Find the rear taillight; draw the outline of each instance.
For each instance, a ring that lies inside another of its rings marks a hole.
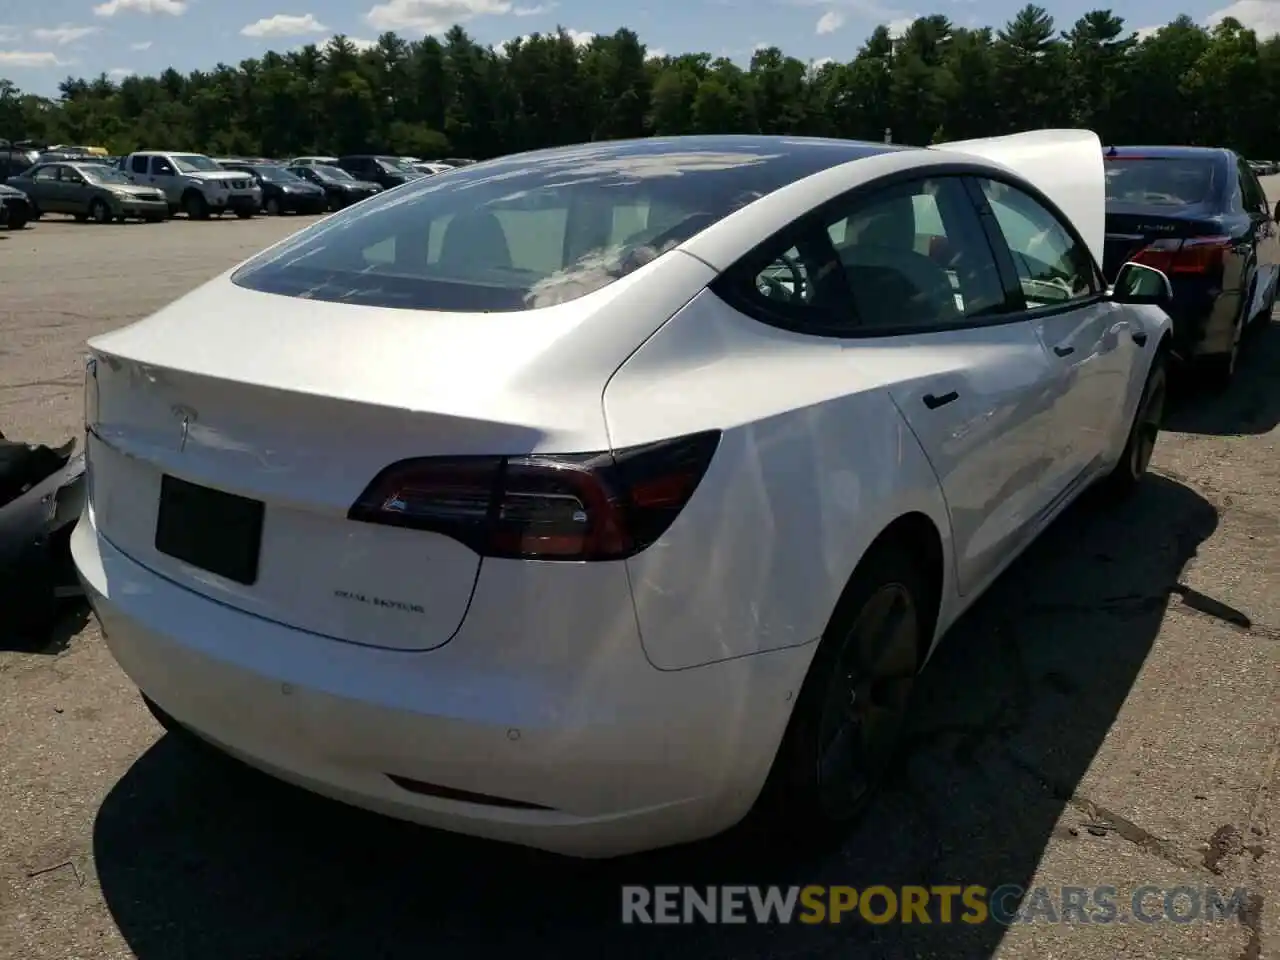
[[[710,431],[608,453],[504,457],[418,458],[392,464],[374,479],[348,513],[351,520],[431,531],[458,540],[486,557],[576,561],[621,559],[636,554],[656,541],[669,527],[698,486],[720,441],[720,431]]]
[[[1155,241],[1128,259],[1160,270],[1168,275],[1181,274],[1202,274],[1214,272],[1222,266],[1225,255],[1234,244],[1230,237],[1218,236],[1207,236],[1182,239],[1161,239]]]

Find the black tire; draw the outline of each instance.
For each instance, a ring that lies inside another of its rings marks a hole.
[[[96,197],[90,204],[88,210],[89,216],[95,223],[100,225],[110,223],[113,217],[109,207],[106,202]]]
[[[239,209],[235,211],[238,219],[247,220],[252,218],[254,214],[254,211],[247,209]]]
[[[12,211],[6,224],[8,230],[20,230],[25,228],[28,222],[29,217],[26,211]]]
[[[1146,474],[1159,433],[1168,394],[1168,377],[1165,351],[1161,350],[1154,359],[1133,418],[1124,450],[1117,465],[1102,483],[1103,492],[1115,499],[1121,499],[1132,494]]]
[[[897,753],[921,656],[936,621],[936,592],[929,588],[929,576],[906,545],[887,541],[872,546],[847,585],[807,674],[765,786],[751,818],[773,838],[804,845],[828,845],[839,840],[867,809]],[[884,631],[885,617],[892,618],[894,628]]]
[[[266,201],[264,207],[264,212],[269,216],[279,216],[283,214],[283,208],[278,198],[274,197],[269,197]]]
[[[147,223],[159,223],[164,221],[166,217],[155,215],[150,215],[145,218]]]
[[[202,195],[193,190],[184,195],[183,207],[189,219],[196,220],[208,220],[210,212],[208,204]]]

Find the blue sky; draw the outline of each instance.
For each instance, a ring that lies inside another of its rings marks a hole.
[[[755,46],[773,44],[804,59],[851,59],[874,25],[906,23],[915,15],[942,12],[961,25],[1003,24],[1026,0],[426,0],[44,0],[1,5],[0,74],[27,91],[49,94],[66,75],[154,73],[171,65],[185,71],[229,62],[326,39],[337,32],[367,42],[388,28],[413,39],[460,22],[480,42],[497,44],[514,37],[563,25],[581,39],[628,25],[655,53],[703,50],[746,62]],[[1280,32],[1280,0],[1184,0],[1177,8],[1208,24],[1226,13],[1265,33]],[[1171,20],[1171,7],[1157,0],[1111,2],[1135,30]],[[1064,29],[1084,11],[1105,4],[1073,1],[1046,5]]]

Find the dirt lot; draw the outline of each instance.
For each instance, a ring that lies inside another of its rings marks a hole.
[[[22,960],[137,958],[144,960],[351,960],[485,955],[741,958],[789,957],[1211,958],[1253,960],[1280,954],[1280,778],[1280,322],[1253,339],[1240,381],[1225,398],[1186,397],[1174,412],[1144,491],[1124,510],[1079,504],[1007,574],[943,645],[922,682],[917,725],[892,784],[841,853],[811,864],[764,864],[738,837],[612,864],[583,865],[417,829],[343,808],[186,749],[162,734],[106,651],[95,623],[79,614],[44,650],[0,650],[0,957]],[[137,319],[300,225],[298,219],[101,227],[46,222],[20,234],[0,234],[0,430],[51,442],[77,433],[81,411],[81,347],[86,337]],[[1230,922],[912,926],[621,928],[618,883],[941,884],[1115,886],[1122,908],[1138,886],[1249,888],[1240,916]]]

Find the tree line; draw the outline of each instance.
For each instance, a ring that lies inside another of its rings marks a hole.
[[[1110,10],[1089,11],[1064,32],[1044,8],[1029,4],[1001,28],[962,28],[941,14],[918,18],[898,36],[879,26],[848,62],[805,62],[773,46],[756,50],[747,67],[704,53],[653,57],[629,28],[582,43],[562,29],[493,47],[478,44],[460,27],[413,42],[389,32],[366,48],[345,37],[184,75],[172,68],[153,76],[64,80],[56,100],[27,93],[0,78],[0,137],[106,146],[113,154],[154,147],[220,154],[286,157],[311,153],[385,152],[423,157],[487,157],[574,142],[687,133],[749,133],[833,136],[921,144],[1056,126],[1090,127],[1107,143],[1176,143],[1229,146],[1252,158],[1280,158],[1280,35],[1262,39],[1230,17],[1207,30],[1185,15],[1141,38]]]

